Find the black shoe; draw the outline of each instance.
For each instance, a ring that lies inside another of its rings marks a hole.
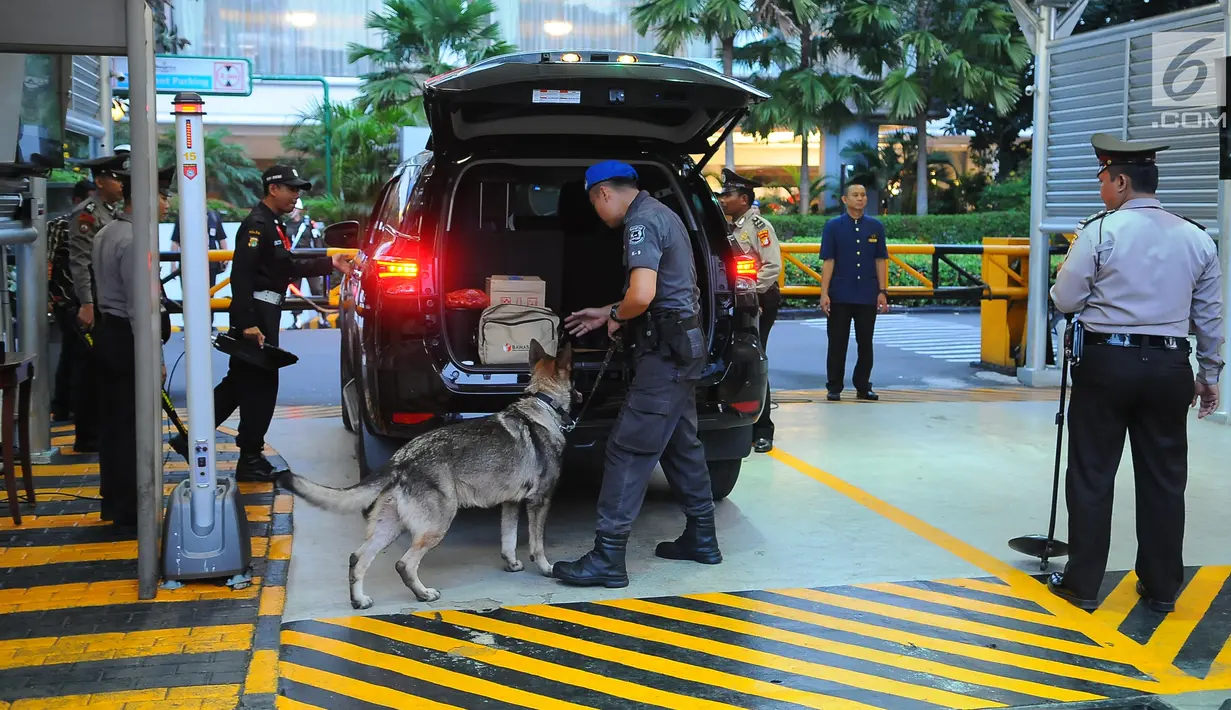
[[[51,418],[53,423],[58,424],[66,423],[72,421],[73,417],[72,412],[68,410],[61,410],[52,412]]]
[[[608,588],[620,588],[627,587],[629,582],[625,566],[625,555],[629,534],[611,535],[597,532],[594,549],[573,562],[557,562],[553,567],[553,576],[567,584],[586,587],[601,586]]]
[[[875,401],[879,400],[879,395],[869,388],[868,390],[858,391],[856,395],[858,399],[870,401]]]
[[[81,439],[77,439],[74,443],[73,448],[74,452],[79,453],[98,453],[98,440],[96,439],[85,440]]]
[[[757,453],[768,453],[773,447],[773,443],[769,438],[761,437],[756,440],[754,450]]]
[[[1141,598],[1146,601],[1149,608],[1156,612],[1163,613],[1170,613],[1175,611],[1175,602],[1167,602],[1155,599],[1150,596],[1145,588],[1144,583],[1138,580],[1136,587],[1136,591]]]
[[[690,560],[705,564],[715,565],[722,562],[722,556],[717,542],[715,525],[713,513],[702,516],[688,516],[686,526],[682,535],[674,541],[661,542],[656,546],[655,554],[661,558],[675,560]]]
[[[828,401],[840,401],[841,397],[841,392],[828,392],[826,396]]]
[[[1099,603],[1097,599],[1080,597],[1076,593],[1064,586],[1064,574],[1058,572],[1050,575],[1047,585],[1049,590],[1055,595],[1069,602],[1079,608],[1088,611],[1092,611],[1098,609]]]
[[[191,465],[191,460],[189,454],[187,439],[184,435],[177,433],[169,439],[169,443],[173,450],[183,458],[187,462]]]
[[[235,481],[240,482],[275,482],[281,474],[288,473],[290,469],[275,469],[271,462],[261,453],[247,454],[242,454],[236,466]]]

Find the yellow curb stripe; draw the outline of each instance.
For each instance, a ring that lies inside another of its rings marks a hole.
[[[1040,625],[1061,628],[1068,628],[1063,622],[1050,615],[967,598],[963,597],[925,590],[894,583],[855,585],[856,587],[959,609],[1007,618]]]
[[[85,708],[94,709],[135,707],[144,710],[148,703],[155,707],[176,710],[191,708],[195,710],[201,708],[204,701],[231,701],[231,708],[238,699],[239,685],[210,685],[178,688],[156,688],[132,691],[121,691],[95,694],[21,699],[0,706],[12,710],[62,710],[66,708]],[[210,708],[222,705],[210,704]]]
[[[1161,682],[1158,692],[1177,693],[1199,689],[1199,681],[1187,675],[1173,665],[1159,659],[1142,645],[1115,629],[1109,629],[1069,603],[1051,594],[1044,585],[1024,572],[837,477],[799,459],[775,447],[768,455],[842,494],[921,537],[1007,583],[1019,597],[1033,602],[1065,622],[1069,628],[1085,635],[1099,645],[1112,650],[1114,660],[1131,665]]]
[[[250,638],[254,628],[252,624],[228,625],[148,630],[124,633],[89,634],[60,637],[27,638],[0,642],[0,670],[104,660],[130,659],[164,655],[212,653],[227,651],[246,651],[250,646]]]
[[[1199,568],[1176,602],[1176,609],[1163,619],[1146,645],[1147,649],[1162,658],[1173,662],[1200,621],[1204,617],[1231,574],[1231,566],[1207,566]]]
[[[278,665],[279,661],[278,652],[274,650],[258,650],[253,652],[244,684],[244,694],[275,693],[278,689]]]
[[[137,555],[137,540],[131,540],[113,542],[91,543],[57,546],[25,547],[0,548],[0,568],[15,567],[27,567],[63,563],[76,563],[106,560],[135,559]],[[263,537],[256,537],[251,540],[252,554],[254,558],[265,557],[270,539]]]
[[[1002,703],[903,682],[866,673],[831,667],[725,643],[611,618],[594,615],[560,607],[534,605],[514,608],[515,611],[642,640],[646,640],[723,658],[741,663],[760,666],[783,672],[844,685],[856,689],[865,689],[884,694],[931,703],[958,710],[969,710],[986,707],[1006,707]],[[842,698],[833,698],[834,703],[842,703]]]
[[[435,614],[444,623],[473,629],[546,646],[637,669],[646,670],[672,677],[765,698],[825,710],[872,710],[873,706],[851,700],[793,689],[673,660],[669,658],[621,649],[563,635],[462,612],[444,611]]]
[[[596,602],[599,606],[608,606],[667,619],[720,629],[725,629],[757,639],[771,640],[821,652],[931,675],[966,683],[1001,689],[1056,701],[1073,702],[1101,700],[1104,696],[1052,687],[1044,684],[972,670],[938,662],[831,640],[728,617],[647,601],[634,599]]]
[[[1131,678],[1112,673],[983,646],[958,642],[902,631],[889,627],[828,616],[818,613],[727,594],[692,594],[685,597],[692,599],[758,613],[777,618],[805,623],[822,628],[833,629],[867,637],[1013,667],[1145,692],[1156,692],[1160,686],[1157,682]]]
[[[999,583],[973,579],[947,579],[938,581],[940,583],[979,592],[1017,599],[1020,598],[1014,594],[1012,587]]]
[[[361,701],[390,708],[403,708],[419,710],[463,710],[452,705],[448,705],[380,686],[321,670],[309,668],[292,663],[282,662],[280,667],[282,676],[290,680]]]
[[[283,633],[283,643],[313,650],[352,662],[396,673],[400,675],[479,696],[484,699],[544,710],[575,710],[588,707],[525,691],[414,660],[376,651],[346,642],[293,631]]]
[[[275,706],[276,710],[326,710],[318,706],[312,705],[280,695],[276,697]]]
[[[254,599],[259,591],[261,577],[254,577],[252,586],[241,590],[233,590],[224,586],[191,582],[180,588],[171,590],[159,589],[155,598],[146,600],[138,598],[138,584],[136,580],[127,580],[40,586],[28,588],[17,588],[0,590],[0,614],[32,612],[115,605],[155,603],[187,603],[223,599]]]
[[[97,475],[100,471],[98,463],[70,463],[68,464],[38,464],[34,466],[34,477],[53,477],[87,475]],[[163,467],[164,472],[187,472],[187,464],[177,456],[164,462]],[[234,471],[237,465],[237,460],[224,460],[216,462],[216,471]]]
[[[367,617],[349,617],[321,620],[324,622],[369,633],[398,642],[451,654],[463,656],[484,664],[524,673],[547,680],[592,690],[616,697],[675,710],[739,710],[736,706],[709,700],[694,698],[609,677],[583,670],[536,659],[484,645],[450,638]],[[427,613],[426,617],[431,618],[435,613]]]
[[[260,598],[259,605],[258,616],[281,616],[285,607],[286,595],[286,588],[282,586],[268,586],[263,589]]]

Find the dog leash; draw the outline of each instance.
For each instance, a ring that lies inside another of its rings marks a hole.
[[[590,404],[593,400],[598,388],[615,352],[622,345],[622,338],[617,334],[611,337],[611,344],[608,349],[595,381],[594,385],[582,408],[577,417],[567,424],[561,427],[562,431],[567,434],[573,431],[584,416]]]

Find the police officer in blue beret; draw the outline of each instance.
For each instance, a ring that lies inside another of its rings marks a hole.
[[[703,447],[698,439],[695,388],[706,362],[704,339],[698,320],[700,296],[691,242],[685,226],[675,212],[638,187],[636,171],[627,163],[608,161],[589,167],[584,180],[589,199],[601,219],[611,227],[623,226],[624,252],[627,271],[624,298],[615,304],[576,312],[565,318],[565,326],[574,337],[605,328],[611,337],[621,330],[632,357],[635,374],[607,446],[594,549],[575,561],[555,563],[553,575],[571,585],[617,588],[629,585],[624,556],[632,524],[640,510],[654,466],[660,463],[687,517],[685,532],[677,540],[659,543],[655,553],[662,558],[716,564],[722,560],[716,537],[710,479]]]

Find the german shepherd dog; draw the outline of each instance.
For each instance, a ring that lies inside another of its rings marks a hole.
[[[459,508],[489,508],[501,505],[501,553],[506,571],[515,572],[524,569],[515,552],[521,503],[526,502],[531,560],[548,577],[553,569],[544,552],[544,529],[551,498],[559,480],[570,406],[582,397],[572,385],[572,345],[564,343],[555,357],[549,357],[536,339],[530,349],[531,379],[524,396],[491,417],[466,421],[433,430],[405,444],[378,473],[353,486],[342,489],[325,486],[288,472],[279,480],[282,485],[315,506],[338,512],[362,511],[367,523],[367,539],[350,557],[350,598],[354,609],[367,609],[375,603],[363,590],[364,576],[376,556],[406,531],[411,535],[411,546],[394,567],[420,602],[439,600],[440,592],[423,584],[417,572],[423,557],[443,540]]]

